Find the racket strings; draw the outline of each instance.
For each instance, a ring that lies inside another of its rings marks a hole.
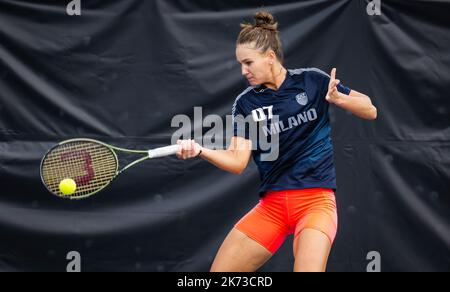
[[[94,155],[90,156],[94,159],[94,163],[86,165],[86,161],[79,159],[72,159],[69,161],[64,161],[64,163],[60,163],[61,161],[56,160],[50,161],[46,161],[44,166],[45,166],[47,170],[53,174],[56,174],[57,174],[59,170],[63,169],[67,172],[71,172],[71,171],[80,169],[87,172],[90,168],[94,168],[98,170],[103,168],[108,169],[113,165],[114,167],[116,163],[114,159],[110,160],[110,154],[106,155],[102,155],[98,154],[99,155]],[[104,161],[103,164],[99,164],[98,161]],[[58,178],[54,175],[53,178]],[[50,179],[53,177],[48,177]]]
[[[95,191],[102,187],[107,185],[111,181],[115,174],[115,171],[111,170],[103,175],[99,175],[99,169],[97,169],[97,173],[94,180],[90,177],[84,178],[74,180],[79,182],[78,184],[76,193],[72,194],[72,196],[86,195],[87,194]],[[67,170],[60,173],[65,173],[65,175],[60,175],[54,182],[49,182],[49,186],[52,191],[60,195],[59,192],[59,181],[63,179],[62,177],[74,177],[78,174],[70,170]],[[115,167],[111,164],[111,168]]]
[[[42,170],[43,180],[49,190],[56,195],[71,198],[83,197],[99,190],[106,186],[116,176],[117,172],[118,163],[114,152],[104,145],[83,141],[79,141],[69,143],[59,146],[51,151],[44,160]],[[65,178],[72,178],[77,184],[77,189],[75,193],[69,196],[63,195],[59,189],[59,183]]]

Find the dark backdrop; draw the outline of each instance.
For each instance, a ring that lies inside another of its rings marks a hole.
[[[371,250],[381,253],[381,271],[450,271],[450,38],[449,1],[381,0],[381,15],[368,16],[366,8],[369,1],[355,0],[323,1],[189,0],[81,0],[82,16],[68,16],[65,9],[70,0],[0,0],[0,271],[65,271],[68,251],[78,251],[82,256],[82,271],[207,271],[220,244],[235,222],[257,203],[258,174],[254,163],[240,176],[228,174],[200,160],[180,161],[173,157],[147,162],[127,172],[104,192],[84,201],[72,202],[51,196],[40,183],[39,161],[49,147],[62,140],[77,137],[90,137],[123,147],[145,149],[169,144],[175,128],[171,127],[171,119],[178,114],[193,116],[195,106],[201,106],[204,114],[229,115],[235,98],[246,86],[234,56],[235,42],[241,21],[252,21],[252,15],[261,7],[275,14],[279,22],[288,68],[317,67],[327,72],[337,66],[338,76],[347,86],[370,95],[378,110],[378,121],[364,121],[336,108],[330,110],[338,180],[339,231],[328,265],[328,271],[365,271],[369,261],[365,258]],[[291,236],[261,271],[291,271],[293,262]]]

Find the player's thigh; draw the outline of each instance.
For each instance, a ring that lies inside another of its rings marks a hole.
[[[217,254],[211,268],[211,272],[253,272],[260,268],[265,262],[271,258],[272,254],[271,252],[256,241],[252,239],[234,227],[224,241]]]
[[[295,260],[294,267],[294,271],[301,272],[323,272],[325,271],[332,244],[328,236],[324,233],[316,229],[305,229],[294,239],[294,254]]]

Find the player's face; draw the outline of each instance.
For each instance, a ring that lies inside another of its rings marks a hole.
[[[245,44],[241,45],[238,45],[236,49],[236,56],[238,61],[241,65],[242,70],[242,74],[246,77],[251,86],[255,86],[263,84],[270,80],[270,75],[271,69],[270,62],[273,62],[268,54],[262,53],[258,50],[253,47],[252,44]]]

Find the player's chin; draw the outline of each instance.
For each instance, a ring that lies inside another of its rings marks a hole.
[[[261,82],[259,82],[255,79],[251,78],[252,79],[248,79],[248,83],[252,86],[257,86],[261,85]]]

